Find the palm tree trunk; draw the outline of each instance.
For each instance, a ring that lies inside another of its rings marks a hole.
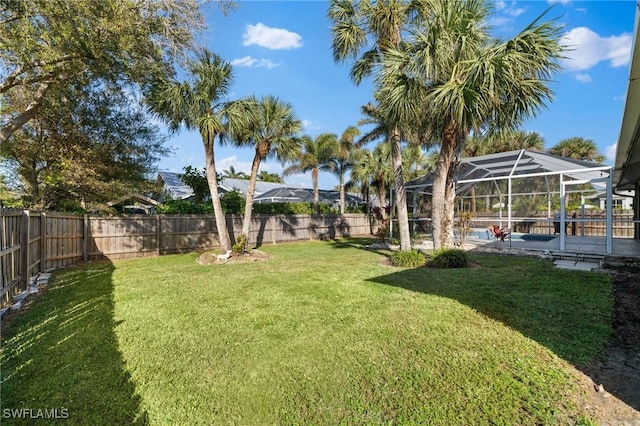
[[[379,188],[378,195],[379,200],[380,204],[380,211],[383,219],[387,218],[386,212],[387,200],[387,193],[386,188],[382,187],[383,188]]]
[[[256,152],[252,164],[251,173],[248,186],[246,197],[245,208],[242,228],[242,232],[248,239],[250,228],[252,212],[252,207],[255,191],[255,187],[259,168],[261,160],[260,156],[258,152]]]
[[[409,251],[411,247],[408,216],[406,197],[406,192],[403,179],[402,170],[402,165],[401,142],[399,129],[395,127],[391,136],[391,150],[393,173],[396,195],[396,206],[399,226],[400,246],[400,251]]]
[[[434,249],[452,247],[454,242],[453,236],[454,222],[455,181],[454,180],[459,164],[461,150],[464,144],[464,136],[460,137],[454,123],[445,130],[438,160],[436,167],[432,191],[432,213],[433,235]]]
[[[319,196],[318,179],[318,175],[319,171],[317,167],[312,169],[312,179],[314,195],[314,212],[315,216],[320,214],[319,203]]]
[[[226,219],[222,209],[218,191],[216,171],[214,157],[213,140],[210,144],[204,143],[205,153],[205,162],[207,179],[212,200],[216,224],[216,228],[218,233],[218,238],[222,249],[225,251],[231,250],[231,243],[226,223]]]
[[[344,171],[342,170],[340,174],[340,214],[344,216],[345,204],[345,192],[344,175]]]

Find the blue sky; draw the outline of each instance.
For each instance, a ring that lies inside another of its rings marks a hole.
[[[332,59],[330,23],[326,16],[328,1],[239,1],[237,8],[226,17],[217,9],[209,9],[207,18],[208,28],[201,41],[212,50],[234,65],[234,82],[230,99],[252,96],[274,95],[292,104],[296,114],[304,123],[304,133],[314,137],[327,131],[339,135],[349,126],[356,125],[361,118],[360,107],[371,100],[372,86],[369,80],[356,87],[349,79],[350,64],[336,64]],[[628,80],[636,6],[635,0],[613,1],[497,1],[492,22],[495,37],[507,38],[523,28],[549,6],[553,6],[547,17],[556,18],[563,27],[563,44],[574,47],[551,86],[556,95],[544,111],[524,124],[523,130],[540,132],[548,149],[563,139],[576,136],[592,139],[612,165],[621,123]],[[175,153],[160,161],[159,170],[181,172],[184,166],[205,167],[202,143],[197,133],[183,131],[171,136],[167,143]],[[215,145],[216,164],[219,172],[233,165],[236,170],[249,172],[254,150]],[[311,187],[311,178],[309,174],[285,177],[286,182]],[[320,173],[320,189],[332,189],[338,180],[330,174]],[[275,161],[262,162],[261,169],[280,174],[282,166]]]

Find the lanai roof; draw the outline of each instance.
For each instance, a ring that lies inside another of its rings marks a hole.
[[[614,178],[614,182],[618,190],[635,189],[635,185],[640,181],[640,27],[640,10],[636,10],[636,15],[629,81],[625,106],[620,134],[617,145]]]
[[[465,188],[472,186],[478,182],[511,178],[520,178],[534,176],[541,176],[561,174],[572,179],[587,180],[607,177],[607,171],[610,167],[589,162],[551,155],[546,153],[526,150],[512,151],[462,159],[456,179],[458,186],[458,193],[465,192]],[[415,190],[432,186],[434,174],[430,173],[411,181],[406,184],[407,190]]]

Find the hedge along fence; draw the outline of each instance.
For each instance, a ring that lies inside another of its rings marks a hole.
[[[7,305],[12,296],[25,289],[29,278],[41,272],[88,260],[126,258],[208,250],[220,247],[213,215],[143,215],[110,217],[16,210],[0,211],[0,307]],[[316,239],[326,239],[374,234],[377,229],[376,219],[362,214],[340,215],[253,215],[248,242],[253,245],[273,244],[283,242]],[[234,237],[240,234],[242,226],[242,215],[228,215],[226,219],[230,235],[235,244]]]

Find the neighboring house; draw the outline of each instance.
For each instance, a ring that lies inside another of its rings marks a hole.
[[[218,187],[221,195],[234,189],[245,195],[246,195],[248,188],[249,180],[241,179],[225,178],[220,181]],[[267,192],[277,189],[283,188],[302,189],[303,187],[299,185],[280,183],[257,181],[256,182],[254,197],[258,197]]]
[[[137,193],[130,193],[118,199],[112,201],[106,204],[123,213],[134,214],[151,214],[155,213],[155,208],[159,203],[159,202],[141,194]]]
[[[612,203],[614,210],[631,210],[633,207],[633,203],[634,191],[619,191],[614,193],[612,197]],[[599,194],[595,197],[592,197],[591,200],[596,201],[598,206],[602,210],[606,210],[606,194]]]
[[[162,192],[158,198],[158,201],[162,202],[169,199],[180,200],[190,200],[193,196],[193,190],[180,179],[180,174],[171,172],[158,172],[158,183],[163,187]],[[218,188],[220,195],[235,190],[239,191],[241,194],[246,195],[248,188],[249,180],[226,178],[218,182]],[[254,195],[256,197],[266,192],[283,187],[290,188],[301,189],[303,186],[288,184],[258,181],[257,180]]]
[[[305,202],[314,202],[314,196],[313,189],[299,188],[294,188],[289,186],[275,189],[264,193],[254,199],[254,203],[282,203]],[[340,195],[339,191],[320,190],[319,193],[320,203],[328,204],[337,209],[340,204]],[[346,205],[355,207],[363,205],[364,201],[359,197],[353,194],[348,193],[344,195]]]
[[[159,172],[157,180],[162,189],[161,193],[157,196],[159,202],[163,202],[167,200],[188,200],[193,196],[193,192],[192,188],[184,183],[180,178],[180,174],[171,172]]]

